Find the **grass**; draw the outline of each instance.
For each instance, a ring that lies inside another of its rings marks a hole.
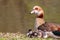
[[[0,33],[0,40],[60,40],[60,39],[50,38],[45,38],[47,39],[41,38],[30,38],[25,35],[18,32],[19,33]]]

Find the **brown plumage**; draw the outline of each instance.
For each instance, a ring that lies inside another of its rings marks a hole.
[[[37,16],[37,18],[43,18],[43,14],[39,14],[41,15]]]
[[[60,25],[53,23],[49,23],[47,22],[43,24],[38,27],[39,28],[42,30],[53,31],[57,31],[55,30],[60,31]]]

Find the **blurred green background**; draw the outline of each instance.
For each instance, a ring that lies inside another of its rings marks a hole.
[[[30,13],[33,7],[33,6],[38,5],[42,7],[45,13],[45,21],[50,22],[60,23],[60,0],[0,0],[0,32],[17,32],[26,33],[28,29],[32,28],[33,29],[34,29],[35,15],[33,14],[31,15]]]

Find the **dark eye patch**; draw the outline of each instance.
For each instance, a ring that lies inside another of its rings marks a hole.
[[[38,10],[38,8],[35,8],[35,10]]]

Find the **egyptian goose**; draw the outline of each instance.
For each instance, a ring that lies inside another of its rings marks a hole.
[[[58,25],[54,23],[46,23],[44,19],[44,13],[43,9],[39,6],[34,6],[32,11],[31,12],[32,15],[33,13],[36,14],[36,15],[35,28],[37,29],[35,29],[36,31],[39,27],[41,30],[47,30],[49,35],[49,32],[53,37],[58,38],[60,38],[60,25]],[[58,37],[58,35],[59,35],[59,36]]]

